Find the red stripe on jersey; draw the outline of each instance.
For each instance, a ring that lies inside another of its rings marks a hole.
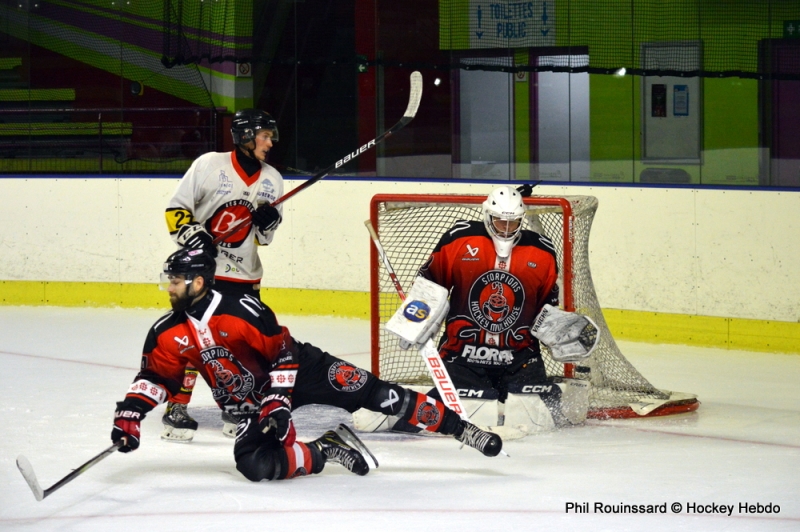
[[[215,279],[230,282],[255,285],[260,283],[262,279],[253,280],[249,280],[233,278],[215,275]]]

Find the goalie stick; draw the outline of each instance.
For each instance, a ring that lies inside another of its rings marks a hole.
[[[27,458],[23,455],[19,455],[16,460],[17,466],[33,493],[37,501],[41,501],[48,496],[83,473],[90,468],[117,450],[124,442],[120,440],[109,447],[74,470],[49,488],[43,490],[39,483],[32,466]]]
[[[446,406],[457,413],[463,421],[470,422],[469,417],[462,403],[445,366],[431,338],[429,338],[419,351],[442,399]],[[406,300],[406,295],[372,224],[370,220],[365,220],[365,224],[377,251],[393,283],[398,294],[402,300]],[[505,451],[501,450],[502,455],[509,456]]]
[[[303,190],[311,186],[325,177],[332,171],[351,161],[383,141],[410,123],[417,113],[421,100],[423,87],[422,82],[422,76],[420,72],[416,71],[410,75],[410,86],[409,99],[405,113],[399,121],[393,126],[374,139],[363,145],[353,152],[348,154],[292,190],[286,193],[270,205],[274,207],[284,202]],[[233,223],[225,232],[214,239],[214,245],[221,243],[237,231],[247,219],[241,219]]]

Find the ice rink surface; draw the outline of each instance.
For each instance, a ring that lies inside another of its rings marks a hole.
[[[380,467],[361,478],[332,463],[319,475],[287,481],[250,483],[235,470],[231,440],[221,435],[221,421],[206,384],[198,383],[189,411],[201,424],[191,445],[160,441],[162,405],[143,422],[142,446],[135,453],[112,455],[41,502],[36,501],[14,463],[20,453],[29,458],[44,489],[108,446],[115,402],[121,400],[137,370],[145,334],[161,312],[140,310],[0,307],[0,361],[5,369],[0,404],[0,531],[196,531],[205,530],[258,531],[511,531],[540,530],[619,531],[800,530],[800,356],[620,342],[626,356],[656,387],[698,394],[702,404],[697,412],[673,417],[618,421],[591,421],[581,427],[505,442],[510,457],[487,458],[449,438],[374,434],[360,435],[380,461]],[[299,340],[310,342],[336,355],[368,368],[368,323],[358,319],[278,317]],[[308,441],[349,418],[343,410],[310,406],[295,412],[299,437]],[[644,515],[595,512],[595,505],[666,505],[666,514]],[[780,513],[745,513],[739,504],[780,506]],[[566,513],[567,503],[589,503],[589,514]],[[733,505],[731,516],[711,512],[723,505]]]

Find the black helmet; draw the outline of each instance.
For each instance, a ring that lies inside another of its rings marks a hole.
[[[254,140],[259,129],[267,129],[273,132],[272,142],[278,141],[278,131],[276,122],[269,113],[256,109],[243,109],[235,113],[232,122],[231,132],[234,144],[239,145],[246,144]]]
[[[214,281],[214,276],[216,268],[216,262],[213,256],[206,252],[200,249],[194,249],[184,248],[175,252],[169,256],[163,266],[163,272],[167,275],[181,275],[185,277],[187,281],[193,279],[197,276],[202,276],[207,286],[211,286]]]

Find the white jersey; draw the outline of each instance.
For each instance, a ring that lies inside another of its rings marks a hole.
[[[284,187],[282,176],[274,167],[262,162],[260,172],[249,178],[237,161],[235,152],[218,153],[212,152],[203,155],[196,159],[179,183],[166,211],[167,226],[174,241],[180,227],[190,222],[199,222],[215,239],[238,224],[242,227],[218,244],[216,278],[229,281],[255,283],[260,282],[263,270],[257,251],[257,246],[270,244],[275,231],[261,232],[252,225],[250,212],[264,203],[272,203],[283,195]],[[282,213],[282,204],[276,207]]]

